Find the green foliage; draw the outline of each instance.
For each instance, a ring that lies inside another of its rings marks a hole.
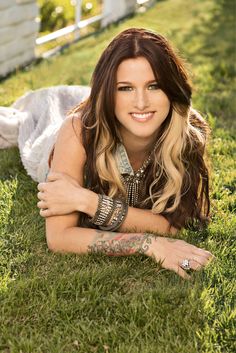
[[[41,23],[40,32],[51,31],[65,27],[68,23],[69,19],[73,20],[72,19],[65,16],[65,11],[63,11],[63,7],[61,7],[57,6],[53,0],[48,0],[50,1],[45,1],[42,5],[40,9],[40,13]]]
[[[45,240],[44,221],[38,216],[36,184],[26,175],[16,148],[0,151],[0,315],[0,352],[23,353],[89,353],[232,353],[235,349],[233,338],[235,315],[235,268],[236,200],[235,195],[236,179],[235,156],[236,145],[235,122],[236,108],[232,99],[235,86],[234,61],[235,50],[234,41],[234,26],[235,22],[234,1],[192,0],[161,0],[150,10],[109,29],[79,42],[61,55],[42,62],[38,65],[18,72],[0,85],[0,105],[8,105],[28,90],[59,84],[88,84],[95,64],[102,50],[117,33],[128,27],[146,27],[159,31],[169,38],[191,64],[195,89],[193,100],[193,105],[205,115],[212,128],[212,136],[207,150],[211,166],[211,223],[208,229],[200,232],[184,231],[180,237],[196,245],[210,250],[217,258],[201,273],[194,273],[192,281],[185,282],[173,273],[159,269],[151,259],[139,256],[123,258],[108,258],[104,256],[86,255],[82,256],[52,254],[47,249]]]
[[[49,31],[50,32],[62,28],[75,22],[75,1],[71,0],[38,0],[38,3],[40,11],[40,19],[41,21],[40,32],[45,32]],[[89,0],[91,1],[83,0],[82,3],[82,19],[96,15],[100,11],[101,7],[101,1],[97,0]]]

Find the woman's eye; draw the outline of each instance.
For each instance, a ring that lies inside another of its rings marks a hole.
[[[118,91],[132,91],[133,89],[133,87],[131,86],[121,86],[123,87],[118,87]],[[148,89],[151,90],[156,90],[160,88],[158,84],[156,83],[154,84],[152,84],[148,86]]]
[[[160,88],[158,84],[156,83],[154,84],[149,85],[149,89],[151,90],[155,90]]]
[[[118,90],[121,91],[131,91],[132,89],[132,87],[130,86],[121,86],[123,87],[118,87]]]

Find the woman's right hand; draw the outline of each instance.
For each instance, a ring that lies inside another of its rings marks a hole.
[[[171,270],[175,272],[182,277],[186,279],[190,279],[190,277],[187,273],[181,266],[183,260],[189,260],[189,263],[191,270],[199,270],[207,264],[214,256],[208,251],[204,249],[199,248],[186,242],[182,240],[170,238],[162,237],[157,237],[151,236],[151,242],[150,239],[145,243],[148,244],[147,249],[145,252],[148,256],[152,257],[158,262],[160,262],[162,267],[166,269]]]

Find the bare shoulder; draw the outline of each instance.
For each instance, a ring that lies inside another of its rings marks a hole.
[[[76,115],[77,116],[68,116],[63,123],[59,131],[55,145],[55,147],[51,163],[51,171],[54,172],[64,173],[75,179],[82,187],[83,185],[84,165],[86,158],[85,150],[82,143],[81,130],[81,124],[80,117]],[[75,212],[67,215],[55,216],[46,218],[46,238],[50,248],[61,240],[60,234],[62,234],[66,228],[77,226],[79,221],[79,212]]]
[[[71,145],[75,145],[74,147],[80,148],[84,150],[85,152],[82,142],[82,123],[79,114],[72,114],[74,115],[69,115],[64,121],[59,131],[58,137],[56,142],[58,143],[71,141],[70,145],[70,147],[72,147]]]
[[[81,128],[82,122],[81,124],[80,115],[76,114],[67,117],[63,123],[59,131],[56,142],[52,161],[51,168],[53,171],[66,173],[81,182],[82,182],[82,172],[86,158],[86,153],[82,141]]]

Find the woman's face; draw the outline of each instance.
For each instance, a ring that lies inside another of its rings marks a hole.
[[[167,96],[159,87],[149,62],[143,57],[139,57],[125,60],[118,66],[116,81],[115,106],[115,114],[117,119],[120,123],[120,131],[123,141],[129,142],[128,141],[145,143],[149,144],[155,141],[158,130],[170,111],[170,102]]]

